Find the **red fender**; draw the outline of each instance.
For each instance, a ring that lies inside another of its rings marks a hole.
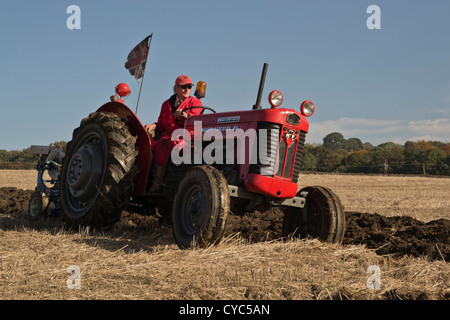
[[[136,144],[136,148],[139,152],[135,160],[135,163],[138,169],[138,173],[135,178],[134,183],[134,189],[132,194],[135,196],[144,196],[148,179],[152,158],[151,145],[152,139],[135,113],[124,104],[120,102],[108,102],[99,108],[96,112],[110,112],[117,115],[124,120],[128,127],[131,134],[137,137]]]

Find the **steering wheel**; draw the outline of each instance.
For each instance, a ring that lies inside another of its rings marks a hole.
[[[202,114],[206,110],[208,110],[214,113],[216,113],[217,112],[213,109],[205,106],[194,106],[190,107],[183,109],[184,112],[188,110],[199,108],[204,109],[199,113]],[[175,117],[175,121],[180,127],[184,127],[184,122],[186,119],[181,118],[183,117],[177,117],[176,119]]]

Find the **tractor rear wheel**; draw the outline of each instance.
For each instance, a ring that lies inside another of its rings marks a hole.
[[[172,210],[172,220],[174,236],[177,244],[181,249],[188,248],[192,246],[205,247],[212,244],[216,244],[222,237],[225,228],[230,206],[230,201],[226,179],[218,170],[210,166],[203,165],[194,167],[188,171],[186,175],[181,182],[176,193]]]
[[[82,120],[79,128],[74,130],[72,140],[67,145],[60,182],[61,186],[60,195],[63,212],[67,222],[72,226],[108,226],[120,219],[121,211],[128,205],[133,186],[133,180],[136,170],[134,163],[137,152],[135,148],[136,137],[131,135],[125,123],[117,115],[110,113],[97,112]]]
[[[306,201],[304,208],[286,208],[284,218],[282,230],[283,237],[288,237],[303,238],[309,237],[316,238],[326,242],[337,243],[341,243],[343,239],[345,231],[345,212],[340,200],[330,189],[324,187],[315,186],[311,187],[305,187],[297,193],[298,197],[307,192]]]

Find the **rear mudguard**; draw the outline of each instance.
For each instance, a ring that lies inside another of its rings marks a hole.
[[[132,195],[137,196],[143,196],[145,193],[149,173],[152,160],[152,139],[135,113],[124,104],[119,102],[108,102],[99,108],[96,112],[109,112],[117,115],[124,120],[131,134],[137,138],[136,143],[136,148],[139,152],[135,160],[136,167],[138,168],[138,173],[134,180],[134,189]]]

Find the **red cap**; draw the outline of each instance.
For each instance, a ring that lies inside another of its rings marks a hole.
[[[181,75],[176,79],[175,83],[176,85],[180,85],[193,84],[191,78],[189,76],[185,75]]]

